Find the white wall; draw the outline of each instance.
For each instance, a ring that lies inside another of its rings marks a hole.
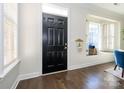
[[[113,57],[112,53],[100,53],[99,55],[93,56],[86,56],[86,42],[85,42],[84,43],[83,50],[82,52],[78,52],[77,48],[75,44],[75,39],[79,38],[80,36],[84,41],[86,41],[86,17],[90,14],[94,15],[108,18],[119,21],[123,24],[123,20],[124,20],[122,16],[112,12],[102,9],[86,4],[87,5],[83,4],[81,5],[79,4],[56,4],[61,6],[67,8],[71,11],[69,13],[70,21],[69,40],[68,45],[69,43],[69,52],[68,56],[69,60],[69,69],[72,69],[80,67],[84,67],[88,66],[102,63],[106,62],[110,62],[113,61]],[[119,45],[118,41],[120,40],[118,39],[116,44],[118,45],[117,47],[119,47]],[[119,32],[116,32],[116,34],[117,36]],[[123,26],[122,24],[121,26]]]
[[[22,61],[20,67],[20,74],[22,75],[34,73],[41,73],[42,71],[42,17],[41,12],[42,14],[41,4],[19,4],[19,27],[19,36],[20,40],[19,47],[19,54],[20,58]],[[86,38],[85,33],[86,35],[86,16],[89,14],[91,14],[99,16],[106,17],[111,19],[120,21],[123,24],[123,18],[122,16],[112,12],[104,10],[105,9],[95,8],[94,6],[90,6],[90,9],[88,5],[72,4],[55,4],[69,9],[69,29],[68,34],[69,32],[68,45],[69,43],[68,50],[68,67],[69,69],[73,69],[81,67],[83,67],[91,65],[99,64],[101,63],[113,61],[113,57],[111,53],[103,53],[99,55],[95,56],[86,56],[86,45],[85,41],[84,44],[82,52],[80,52],[78,51],[74,40],[80,37],[85,40]],[[120,26],[123,27],[124,25],[122,25]]]
[[[41,4],[35,3],[37,4],[19,4],[19,58],[21,59],[20,70],[20,74],[22,75],[26,74],[37,73],[41,72],[42,68],[42,50],[41,52],[42,47],[41,46],[42,40],[41,29],[42,25],[41,23],[42,21],[41,12],[42,14],[41,9]]]

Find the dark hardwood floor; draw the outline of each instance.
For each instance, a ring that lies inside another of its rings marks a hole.
[[[108,68],[113,67],[114,70],[114,64],[112,63],[104,63],[106,64],[102,64],[85,68],[78,69],[64,72],[59,73],[45,76],[41,76],[36,78],[20,81],[17,87],[17,89],[117,89],[124,88],[124,81],[106,72],[103,71]]]

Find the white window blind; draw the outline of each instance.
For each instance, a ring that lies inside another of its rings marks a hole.
[[[115,36],[114,31],[115,33],[115,27],[113,23],[109,23],[111,24],[103,24],[102,36],[102,40],[101,45],[102,43],[102,49],[100,50],[105,51],[112,51],[114,48],[114,44]]]
[[[4,13],[3,17],[4,15],[3,19],[4,17],[3,23],[4,37],[4,66],[6,66],[15,61],[13,60],[16,60],[17,56],[17,4],[4,4]]]

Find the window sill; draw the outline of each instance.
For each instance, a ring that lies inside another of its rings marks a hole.
[[[113,50],[108,50],[104,51],[100,51],[100,52],[109,53],[113,53]]]
[[[4,68],[3,72],[0,76],[0,79],[3,79],[15,66],[20,63],[20,60],[17,60],[11,64],[5,68]]]

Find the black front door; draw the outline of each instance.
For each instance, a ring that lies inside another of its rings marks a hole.
[[[67,68],[67,18],[65,17],[59,16],[43,13],[43,74],[46,73],[58,71],[62,70],[66,70]]]

